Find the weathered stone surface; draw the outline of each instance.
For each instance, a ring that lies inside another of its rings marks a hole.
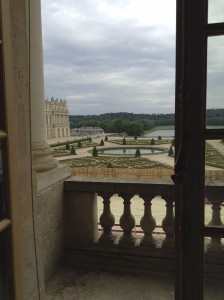
[[[42,235],[42,247],[44,270],[44,276],[46,282],[57,268],[64,254],[65,243],[64,234],[64,201],[63,192],[64,180],[61,180],[38,192],[38,200],[40,207],[40,212]]]

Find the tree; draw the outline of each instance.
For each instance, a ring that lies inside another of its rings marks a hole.
[[[126,130],[125,130],[129,135],[136,136],[141,136],[141,133],[142,135],[144,129],[144,125],[141,122],[137,121],[127,121],[126,124]]]
[[[72,145],[71,150],[71,155],[76,155],[76,151],[75,150],[74,145]]]
[[[113,168],[113,166],[111,162],[110,161],[107,165],[107,168]]]
[[[102,146],[104,146],[104,142],[102,138],[100,144]]]
[[[152,137],[151,141],[151,145],[155,145],[155,141]]]
[[[168,156],[173,156],[174,154],[172,146],[171,145],[168,152]]]
[[[104,132],[108,133],[106,132],[113,132],[114,130],[113,126],[114,122],[111,120],[104,120],[100,122],[100,129],[101,127],[104,131]]]
[[[81,141],[80,142],[79,140],[77,145],[80,149],[82,146],[82,145]]]
[[[158,136],[158,140],[162,140],[162,137],[160,136]]]
[[[127,139],[123,138],[123,145],[126,145],[126,140]]]
[[[66,143],[66,150],[70,150],[70,148],[69,143]]]
[[[99,125],[99,121],[94,119],[91,119],[84,121],[83,126],[86,127],[98,127]]]
[[[94,146],[92,151],[92,155],[93,157],[97,157],[98,156],[98,152],[96,146]]]
[[[92,138],[90,137],[89,136],[89,141],[92,142]]]
[[[121,119],[116,119],[114,122],[113,126],[114,132],[119,133],[121,133],[125,131],[125,125],[123,120]]]
[[[144,130],[146,130],[150,129],[155,126],[155,121],[146,119],[139,119],[139,121],[143,124],[144,128]]]
[[[140,149],[138,147],[136,150],[135,157],[140,157],[141,155]]]
[[[108,138],[106,134],[105,139],[105,141],[108,141]]]

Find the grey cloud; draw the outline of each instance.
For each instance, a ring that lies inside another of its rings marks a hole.
[[[121,20],[115,24],[99,15],[95,1],[65,1],[61,2],[44,0],[42,5],[43,13],[43,32],[45,79],[45,93],[48,98],[52,96],[60,98],[67,98],[71,114],[84,114],[122,111],[139,112],[151,112],[165,109],[173,111],[174,103],[174,71],[175,33],[167,28],[154,26],[141,26],[129,20]],[[74,21],[69,18],[66,23],[66,12],[70,8],[74,13]],[[66,11],[60,14],[58,5]],[[115,4],[120,5],[121,2],[117,0]]]

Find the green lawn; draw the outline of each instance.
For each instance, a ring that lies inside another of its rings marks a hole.
[[[174,130],[175,128],[175,126],[173,125],[165,125],[163,126],[156,126],[148,130],[144,131],[144,134],[146,134],[159,130]],[[223,126],[207,126],[208,129],[216,129],[223,128]]]
[[[146,134],[159,130],[174,130],[175,128],[175,126],[173,125],[168,125],[166,126],[156,126],[148,130],[144,131],[144,134]]]

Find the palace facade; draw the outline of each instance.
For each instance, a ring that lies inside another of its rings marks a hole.
[[[80,128],[75,128],[71,129],[71,136],[75,136],[78,135],[76,136],[87,135],[94,135],[98,134],[100,135],[104,135],[105,133],[103,129],[98,127],[82,127]]]
[[[58,99],[54,99],[52,96],[51,100],[46,99],[45,103],[46,123],[46,135],[47,139],[65,137],[69,137],[70,135],[69,117],[69,113],[66,100]]]

